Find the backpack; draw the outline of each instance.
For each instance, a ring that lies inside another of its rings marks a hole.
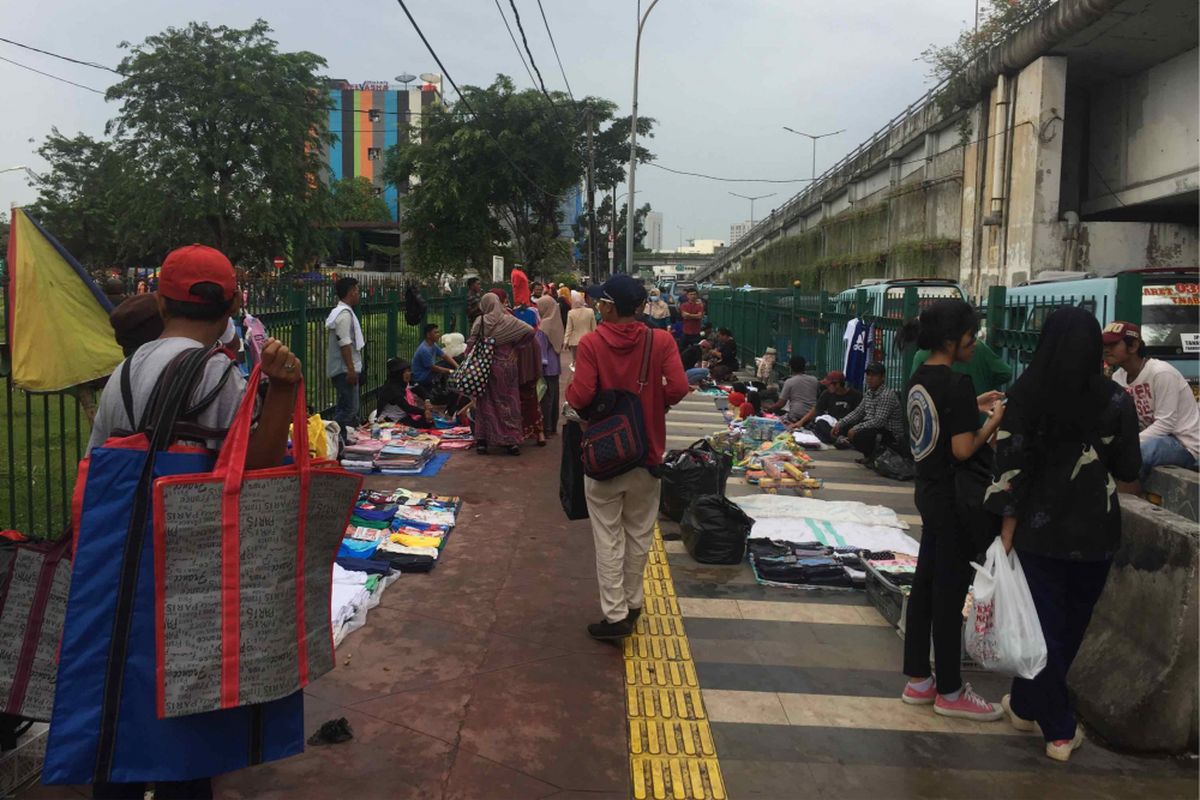
[[[588,426],[583,435],[581,445],[584,474],[595,480],[608,480],[643,465],[647,455],[645,428],[640,395],[648,380],[654,331],[646,329],[637,393],[618,389],[600,390],[588,410]]]

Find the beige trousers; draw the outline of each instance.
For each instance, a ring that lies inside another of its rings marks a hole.
[[[653,531],[658,512],[661,483],[645,469],[638,468],[606,481],[597,481],[585,476],[584,487],[593,532],[601,608],[607,622],[619,622],[627,616],[630,608],[641,608],[644,601],[643,574],[653,539]]]

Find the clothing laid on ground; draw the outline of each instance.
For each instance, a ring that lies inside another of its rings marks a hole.
[[[428,387],[432,385],[433,368],[444,356],[443,350],[437,345],[424,341],[419,345],[414,353],[411,367],[412,371],[412,378],[415,383]]]
[[[850,428],[858,428],[885,431],[891,435],[893,441],[902,441],[904,434],[904,422],[899,400],[895,391],[884,385],[874,389],[869,389],[864,393],[862,402],[839,421],[839,431],[843,436]]]
[[[339,303],[330,313],[324,326],[329,331],[326,366],[327,378],[348,372],[340,349],[348,344],[351,348],[351,360],[356,372],[361,373],[363,368],[362,351],[365,345],[360,323],[352,308],[344,303]]]
[[[638,468],[603,482],[584,476],[584,489],[593,532],[601,609],[607,622],[618,622],[626,618],[631,608],[642,608],[644,601],[643,574],[653,539],[653,531],[658,512],[662,481],[646,470]]]
[[[565,396],[573,408],[583,411],[590,406],[598,391],[605,389],[622,389],[637,394],[641,354],[645,336],[653,335],[648,383],[641,389],[639,396],[642,405],[647,445],[647,465],[661,464],[666,440],[665,411],[683,399],[689,392],[687,379],[680,363],[678,350],[674,342],[666,332],[650,329],[636,323],[607,323],[581,341],[576,354],[576,371]]]
[[[800,420],[813,408],[817,405],[820,388],[820,381],[814,376],[802,373],[794,374],[785,381],[780,391],[779,399],[785,402],[786,421],[793,422]]]
[[[818,417],[827,415],[833,417],[837,420],[842,420],[862,402],[862,393],[851,387],[847,387],[847,391],[843,394],[837,394],[830,390],[824,391],[818,398],[815,405],[816,411],[814,416]]]
[[[995,481],[986,494],[985,506],[997,515],[1018,517],[1014,543],[1019,552],[1075,561],[1109,560],[1120,546],[1121,519],[1119,497],[1114,479],[1124,481],[1137,480],[1141,464],[1136,417],[1130,397],[1117,384],[1098,375],[1093,378],[1097,392],[1108,398],[1095,426],[1082,437],[1065,438],[1039,427],[1040,410],[1020,395],[1011,396],[1001,425],[996,451]]]
[[[1118,369],[1112,376],[1115,382],[1126,389],[1134,401],[1142,442],[1155,437],[1171,435],[1178,439],[1194,458],[1200,457],[1200,410],[1188,383],[1174,366],[1158,359],[1149,358],[1145,361],[1138,375],[1131,381],[1124,369]]]
[[[210,345],[185,337],[170,337],[152,341],[143,345],[129,358],[116,368],[99,400],[87,451],[100,446],[118,430],[128,430],[140,420],[160,376],[172,360],[184,351]],[[218,431],[227,429],[240,402],[245,388],[245,380],[228,359],[214,357],[207,362],[192,399],[196,401],[219,389],[214,401],[197,415],[195,421],[198,425]],[[124,371],[129,369],[134,419],[128,420],[119,389]],[[221,438],[205,441],[209,449],[219,450]]]
[[[683,334],[686,336],[699,336],[702,330],[703,318],[705,311],[703,303],[699,301],[695,302],[684,302],[679,306],[681,314],[695,314],[700,316],[693,318],[683,318],[682,322]]]

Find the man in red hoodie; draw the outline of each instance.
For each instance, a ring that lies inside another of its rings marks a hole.
[[[640,395],[647,442],[646,466],[605,481],[584,477],[585,494],[593,530],[603,621],[588,626],[589,635],[598,639],[619,639],[630,635],[643,606],[643,575],[659,506],[660,484],[656,469],[662,462],[666,439],[665,418],[667,410],[685,397],[690,390],[675,342],[667,331],[652,329],[636,321],[635,315],[647,300],[644,287],[629,275],[616,274],[602,285],[589,287],[588,294],[595,299],[604,324],[582,338],[576,352],[575,374],[565,396],[570,406],[585,412],[600,390],[621,389]],[[646,336],[653,336],[648,380],[639,394],[638,386]]]

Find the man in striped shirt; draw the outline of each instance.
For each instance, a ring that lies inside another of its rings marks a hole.
[[[879,451],[889,448],[895,449],[904,442],[904,424],[902,407],[895,391],[885,386],[885,369],[882,363],[876,362],[867,366],[865,372],[866,391],[860,404],[838,422],[832,431],[835,436],[848,438],[853,446],[863,454],[863,463],[870,464]]]

